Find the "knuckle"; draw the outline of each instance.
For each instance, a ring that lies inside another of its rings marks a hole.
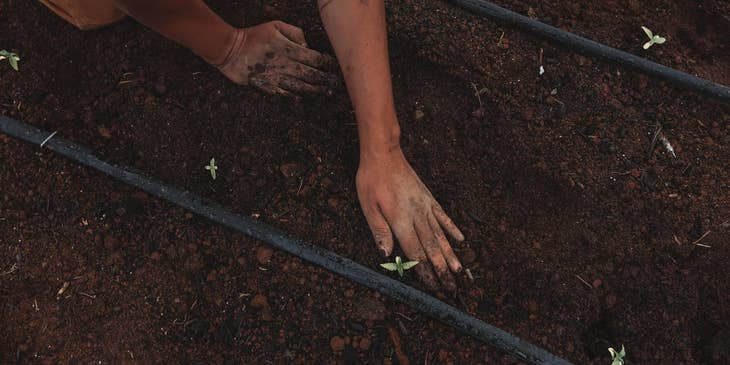
[[[377,241],[384,240],[388,238],[391,234],[390,229],[386,227],[382,226],[376,226],[372,227],[372,232]]]

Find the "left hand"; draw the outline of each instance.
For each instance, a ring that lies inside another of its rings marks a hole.
[[[408,259],[420,262],[414,268],[422,281],[432,289],[438,288],[434,275],[434,269],[439,282],[448,290],[456,290],[456,285],[452,273],[460,273],[462,266],[442,230],[446,230],[455,240],[462,241],[464,236],[434,198],[428,189],[422,182],[405,158],[400,148],[396,148],[376,157],[362,157],[357,176],[357,189],[360,203],[378,247],[385,256],[389,256],[393,251],[394,234]]]

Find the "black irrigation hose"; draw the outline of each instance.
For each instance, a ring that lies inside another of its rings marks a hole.
[[[13,137],[21,139],[36,145],[44,146],[59,154],[111,176],[119,180],[216,222],[265,242],[276,248],[287,252],[401,302],[462,332],[531,364],[571,365],[571,363],[550,353],[545,350],[478,319],[425,293],[330,251],[289,236],[279,229],[235,213],[218,204],[202,198],[183,190],[168,186],[140,172],[110,164],[96,157],[88,149],[22,122],[0,115],[0,131]]]
[[[590,55],[606,59],[638,70],[649,75],[668,81],[672,83],[716,98],[726,103],[730,103],[730,88],[696,76],[688,74],[611,47],[529,18],[486,1],[480,0],[447,0],[450,2],[475,14],[492,18],[553,41],[570,49]]]

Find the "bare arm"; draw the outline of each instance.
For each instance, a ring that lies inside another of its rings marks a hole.
[[[226,23],[201,0],[115,0],[117,6],[136,20],[166,37],[185,46],[219,69],[227,77],[238,84],[254,86],[268,93],[295,96],[305,94],[325,92],[337,79],[321,70],[331,61],[327,57],[308,48],[301,29],[279,21],[270,22],[242,29],[234,27]]]
[[[463,235],[439,205],[406,160],[400,148],[400,130],[394,107],[388,54],[384,4],[382,0],[319,0],[320,13],[327,32],[338,58],[356,114],[360,143],[360,164],[357,176],[357,186],[360,203],[378,247],[386,256],[392,254],[394,234],[408,259],[421,261],[416,270],[426,284],[435,287],[434,270],[442,285],[449,289],[456,288],[451,272],[460,272],[461,266],[443,232],[445,229],[454,239],[463,240]]]

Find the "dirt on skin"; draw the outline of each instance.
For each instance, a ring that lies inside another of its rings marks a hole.
[[[728,364],[730,248],[730,107],[622,68],[596,61],[436,1],[406,0],[387,3],[394,87],[406,154],[425,182],[466,234],[466,242],[454,245],[475,282],[465,280],[457,296],[438,295],[446,301],[577,364],[609,364],[608,347],[626,346],[628,361],[634,364]],[[42,149],[0,135],[0,363],[133,363],[514,364],[519,362],[435,322],[398,303],[124,185]],[[21,55],[20,73],[0,66],[0,112],[87,146],[110,161],[138,168],[177,186],[207,197],[376,269],[380,261],[359,207],[354,186],[358,150],[355,123],[346,93],[297,103],[236,86],[187,51],[129,20],[98,31],[78,32],[36,2],[0,1],[0,46]],[[718,82],[730,83],[726,6],[722,1],[636,2],[504,1],[499,4],[583,35]],[[313,48],[332,54],[313,4],[288,1],[271,2],[213,1],[211,5],[229,21],[240,25],[280,19],[303,27]],[[668,39],[644,52],[642,25]],[[658,127],[677,152],[674,160],[660,143],[650,143]],[[215,182],[203,168],[213,156],[220,167]],[[541,48],[545,73],[538,75]],[[408,284],[419,286],[413,275],[405,275]]]

